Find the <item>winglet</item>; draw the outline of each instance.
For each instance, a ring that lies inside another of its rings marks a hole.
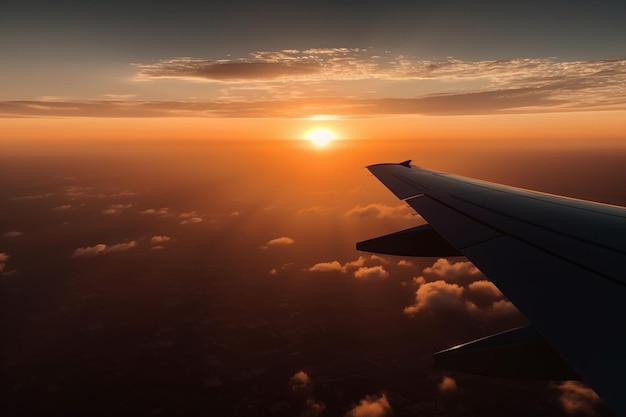
[[[412,167],[411,166],[410,163],[411,165],[412,160],[409,159],[409,160],[404,161],[398,164],[399,165],[404,166],[408,168]]]

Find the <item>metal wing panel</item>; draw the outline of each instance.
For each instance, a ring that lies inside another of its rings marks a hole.
[[[626,209],[528,191],[407,166],[377,165],[368,168],[385,184],[391,182],[397,196],[407,201],[443,238],[469,258],[521,311],[550,345],[554,347],[585,381],[593,387],[617,414],[626,416],[626,401],[622,399],[625,388],[626,362],[626,226]]]
[[[626,290],[622,284],[604,278],[507,235],[461,250],[508,298],[527,318],[544,338],[599,395],[620,415],[626,414],[626,404],[623,400],[624,378],[626,371],[626,326],[623,320],[626,315]]]

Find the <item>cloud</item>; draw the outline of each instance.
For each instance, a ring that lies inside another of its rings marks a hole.
[[[380,54],[368,49],[350,48],[330,48],[312,53],[294,50],[252,52],[248,58],[207,59],[188,57],[168,59],[152,63],[137,63],[137,80],[154,80],[171,78],[221,83],[223,88],[211,99],[145,101],[123,97],[95,100],[49,99],[0,101],[0,117],[30,116],[111,117],[228,117],[299,118],[319,114],[352,117],[369,117],[416,114],[427,115],[525,114],[626,108],[626,59],[574,61],[559,61],[553,58],[523,58],[470,61],[452,58],[440,61],[425,60],[386,52]],[[355,80],[375,80],[379,87],[375,96],[355,97],[352,90],[340,88]],[[408,86],[403,90],[417,92],[385,94],[386,86],[395,86],[399,80]],[[440,88],[439,92],[427,94],[435,88]]]
[[[451,377],[445,376],[444,376],[442,380],[438,385],[438,388],[441,393],[448,393],[456,391],[457,387],[457,384],[455,379]]]
[[[61,211],[71,209],[72,207],[72,206],[68,204],[63,204],[65,205],[60,205],[53,208],[53,210]]]
[[[381,266],[375,266],[373,267],[362,267],[354,272],[354,277],[358,279],[370,280],[387,278],[390,274]]]
[[[109,207],[101,212],[104,214],[110,215],[114,214],[118,214],[127,209],[132,207],[134,205],[132,204],[113,204],[108,206]]]
[[[204,221],[202,218],[198,217],[190,217],[192,218],[188,218],[181,221],[180,224],[194,224],[199,223]]]
[[[312,389],[312,383],[311,379],[307,373],[303,371],[299,371],[292,376],[290,380],[289,385],[292,391],[299,392],[304,391],[309,393]]]
[[[128,242],[115,244],[111,246],[108,246],[105,251],[106,253],[115,252],[119,252],[128,250],[133,248],[137,245],[135,241],[130,241]]]
[[[154,244],[159,244],[167,242],[171,240],[172,239],[168,236],[160,236],[156,235],[158,236],[153,236],[150,240],[151,243]]]
[[[484,275],[469,261],[451,262],[448,259],[440,258],[430,267],[425,268],[422,273],[426,278],[431,280],[436,279],[442,279],[448,282],[453,282],[465,284],[468,284],[479,279],[484,279]]]
[[[379,277],[386,278],[389,274],[382,268],[383,267],[375,264],[387,263],[386,259],[376,255],[371,255],[369,259],[363,256],[359,256],[356,260],[347,262],[343,264],[336,260],[328,262],[324,262],[318,263],[307,269],[308,271],[315,272],[331,272],[336,271],[345,273],[352,270],[355,270],[355,277],[365,279]],[[373,267],[365,267],[366,263],[373,264]]]
[[[89,247],[85,247],[77,248],[74,252],[72,257],[88,257],[95,256],[106,251],[108,245],[104,244],[99,244]]]
[[[98,255],[103,254],[126,251],[136,247],[137,244],[136,241],[129,241],[129,242],[114,244],[113,245],[99,244],[93,246],[87,247],[81,247],[76,249],[71,257],[93,257]]]
[[[3,237],[10,238],[18,237],[22,235],[23,233],[19,231],[10,231],[3,234]]]
[[[407,267],[412,267],[414,266],[412,262],[404,260],[399,260],[397,264],[398,266]]]
[[[483,82],[484,86],[499,86],[535,87],[557,82],[582,83],[587,76],[606,84],[619,86],[620,80],[624,76],[623,59],[578,61],[558,61],[553,58],[516,58],[504,60],[485,60],[471,61],[452,58],[437,61],[421,59],[388,51],[380,53],[370,48],[318,48],[305,50],[255,51],[247,58],[208,59],[188,57],[166,59],[152,63],[136,63],[139,79],[173,78],[202,80],[226,83],[234,83],[254,81],[282,81],[307,82],[365,80],[396,81],[410,81],[439,80],[449,82],[474,80]]]
[[[344,214],[347,216],[351,216],[363,218],[411,218],[412,216],[410,207],[405,205],[396,206],[394,207],[383,204],[374,203],[364,206],[359,205],[351,209]]]
[[[329,272],[334,271],[345,272],[345,270],[341,263],[337,261],[332,261],[330,262],[326,262],[318,263],[309,268],[308,267],[308,271],[315,272]]]
[[[84,198],[88,198],[98,196],[93,193],[93,188],[91,187],[78,186],[74,185],[70,185],[65,187],[64,188],[64,193],[70,200],[74,200]]]
[[[316,400],[313,394],[313,384],[311,379],[307,373],[303,371],[299,371],[292,376],[289,383],[291,390],[297,395],[305,398],[304,407],[303,411],[300,414],[301,417],[315,417],[325,410],[326,406],[322,401]]]
[[[298,214],[325,214],[335,209],[336,208],[322,205],[317,205],[315,206],[314,206],[298,210]]]
[[[269,271],[267,272],[271,275],[276,275],[278,271],[277,270],[276,268],[273,268]]]
[[[11,200],[15,201],[28,200],[41,199],[49,197],[55,194],[51,193],[45,193],[43,194],[28,195],[11,198]],[[0,102],[0,107],[2,107],[2,102]]]
[[[470,283],[467,287],[468,290],[474,293],[481,294],[491,298],[498,298],[503,296],[499,289],[490,281],[484,280],[480,280]]]
[[[560,384],[553,385],[554,388],[560,391],[559,400],[562,407],[568,414],[575,415],[596,415],[596,406],[601,404],[601,400],[597,394],[594,391],[578,381],[567,381]]]
[[[489,311],[488,309],[487,312],[497,316],[506,316],[510,315],[519,314],[519,311],[510,301],[502,299],[504,300],[498,300],[493,302]]]
[[[425,283],[417,289],[416,293],[415,304],[404,308],[404,313],[408,315],[414,315],[424,310],[433,311],[451,311],[463,309],[465,304],[462,298],[464,288],[456,284],[451,284],[441,280]]]
[[[147,209],[140,212],[141,214],[154,215],[158,215],[163,217],[169,215],[169,208],[163,207],[165,208],[155,209]]]
[[[287,237],[283,236],[278,238],[272,239],[267,242],[263,245],[261,247],[262,249],[266,249],[271,246],[286,246],[291,245],[295,243],[295,240],[289,237]]]
[[[367,396],[363,399],[346,414],[346,417],[384,417],[392,415],[392,409],[388,400],[385,394],[378,396]]]
[[[459,262],[451,262],[446,259],[438,259],[432,266],[424,268],[423,275],[413,278],[413,284],[418,287],[415,293],[415,300],[414,304],[405,308],[404,313],[408,315],[415,315],[423,311],[438,312],[449,311],[465,312],[484,317],[504,317],[519,314],[517,308],[509,301],[505,299],[503,295],[494,284],[484,278],[483,274],[470,262],[465,261]]]
[[[0,272],[2,272],[3,271],[10,256],[6,253],[2,252],[0,252]]]

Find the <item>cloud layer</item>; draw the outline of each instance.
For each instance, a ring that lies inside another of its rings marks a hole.
[[[626,59],[575,61],[562,61],[552,58],[525,58],[471,61],[452,58],[442,61],[426,60],[408,56],[359,48],[329,48],[323,49],[268,51],[253,52],[246,58],[209,59],[194,57],[184,57],[165,59],[151,63],[137,63],[136,80],[157,82],[164,78],[219,83],[222,88],[205,99],[143,101],[126,97],[115,97],[102,100],[82,100],[52,99],[0,101],[0,116],[157,117],[306,117],[316,114],[329,114],[351,117],[412,114],[431,115],[455,115],[565,111],[626,108]],[[367,94],[354,94],[354,83],[368,83]],[[398,82],[406,87],[397,89]]]

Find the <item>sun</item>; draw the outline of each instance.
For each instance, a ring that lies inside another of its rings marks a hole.
[[[312,142],[319,147],[323,147],[335,139],[335,134],[328,130],[319,128],[311,130],[306,134],[306,138]]]

